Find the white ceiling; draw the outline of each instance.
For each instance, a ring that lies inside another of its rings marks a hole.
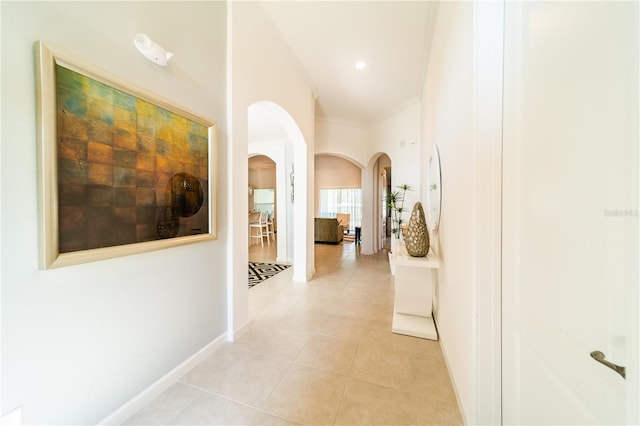
[[[424,80],[431,28],[437,3],[428,1],[260,1],[261,5],[316,85],[317,95],[316,116],[368,125],[395,113],[405,106],[420,99]],[[362,71],[355,70],[355,63],[359,60],[365,60],[368,66]]]

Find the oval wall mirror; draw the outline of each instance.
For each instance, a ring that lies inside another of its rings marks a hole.
[[[442,194],[441,191],[441,168],[439,154],[437,146],[434,146],[433,152],[428,163],[427,183],[428,193],[428,225],[432,235],[435,235],[438,231],[440,219]]]

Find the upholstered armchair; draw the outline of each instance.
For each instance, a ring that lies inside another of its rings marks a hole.
[[[348,213],[337,213],[336,216],[337,221],[338,220],[339,224],[341,224],[346,231],[349,232],[350,230],[350,214]]]
[[[344,227],[334,218],[314,218],[314,237],[315,242],[339,244],[343,239]]]

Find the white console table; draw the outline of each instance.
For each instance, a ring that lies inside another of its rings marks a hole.
[[[409,256],[406,251],[404,244],[400,243],[396,247],[394,252],[389,254],[390,267],[395,280],[395,297],[392,332],[396,333],[434,340],[439,340],[432,315],[433,291],[433,284],[432,269],[439,268],[440,261],[431,250],[427,257],[422,258]]]

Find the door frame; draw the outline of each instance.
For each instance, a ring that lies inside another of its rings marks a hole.
[[[476,151],[477,232],[476,239],[476,309],[477,315],[475,371],[477,384],[475,412],[467,413],[469,423],[479,424],[502,424],[502,276],[502,144],[504,25],[504,1],[496,2],[474,2],[474,47],[473,70],[474,80],[474,127]]]
[[[276,262],[293,262],[293,254],[288,250],[289,232],[288,222],[290,219],[287,207],[286,166],[286,148],[284,139],[278,141],[254,142],[248,144],[248,158],[258,155],[263,155],[272,160],[275,164],[276,186],[276,197],[275,202],[277,210],[276,219],[276,228],[278,232],[278,238],[276,238]]]

